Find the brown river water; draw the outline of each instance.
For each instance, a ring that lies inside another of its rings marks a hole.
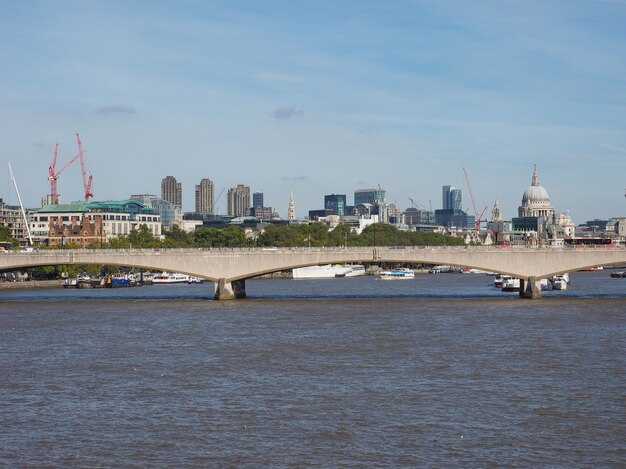
[[[534,466],[571,467],[624,467],[626,460],[626,279],[611,279],[608,272],[574,273],[568,292],[546,292],[542,300],[524,300],[491,287],[492,277],[480,275],[423,275],[412,281],[381,281],[372,277],[330,280],[248,280],[248,300],[212,302],[212,284],[157,286],[108,290],[45,289],[0,291],[0,467],[463,467]]]

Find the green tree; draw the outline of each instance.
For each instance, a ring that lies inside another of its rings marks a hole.
[[[160,241],[154,237],[150,230],[146,224],[141,224],[138,230],[134,229],[131,231],[128,237],[129,243],[134,248],[155,248],[160,246]]]
[[[0,226],[0,241],[9,241],[12,239],[11,236],[11,231],[10,227],[6,226]]]
[[[180,248],[193,246],[193,236],[183,230],[177,225],[173,225],[170,230],[164,230],[163,234],[164,234],[167,247],[176,247]]]

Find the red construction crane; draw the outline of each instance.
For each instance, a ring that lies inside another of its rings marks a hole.
[[[484,221],[486,222],[487,220],[482,218],[484,215],[487,209],[486,205],[480,215],[478,214],[473,193],[469,178],[467,172],[464,167],[463,170],[468,188],[473,206],[475,214],[476,220],[476,229],[479,233],[480,231],[481,222]]]
[[[91,174],[87,180],[84,156],[85,151],[84,151],[80,137],[78,133],[76,134],[79,151],[78,157],[80,157],[81,169],[83,181],[84,189],[84,195],[85,201],[88,201],[90,197],[93,197],[92,188],[92,176]]]
[[[56,172],[56,166],[58,151],[58,144],[55,145],[54,157],[52,163],[49,168],[49,180],[51,184],[51,204],[59,204],[59,196],[57,190],[57,181],[60,174],[68,167],[80,157],[80,153],[74,156],[71,160],[66,163],[60,171]]]

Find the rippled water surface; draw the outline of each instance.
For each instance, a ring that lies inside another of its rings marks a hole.
[[[323,281],[261,280],[247,281],[248,301],[211,302],[212,285],[158,286],[110,290],[36,290],[0,291],[0,466],[59,466],[362,467],[543,465],[554,466],[622,466],[626,458],[626,279],[610,279],[607,272],[574,274],[568,292],[546,292],[544,300],[523,300],[490,287],[491,277],[472,275],[419,276],[415,281],[387,282],[369,278]]]

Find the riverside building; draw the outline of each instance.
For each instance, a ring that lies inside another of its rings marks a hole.
[[[129,200],[120,201],[86,202],[75,202],[67,204],[48,205],[31,215],[30,224],[31,234],[35,244],[54,246],[74,244],[84,247],[94,244],[106,242],[115,237],[126,236],[133,230],[137,230],[145,224],[154,237],[161,237],[161,222],[158,211],[135,200]]]

